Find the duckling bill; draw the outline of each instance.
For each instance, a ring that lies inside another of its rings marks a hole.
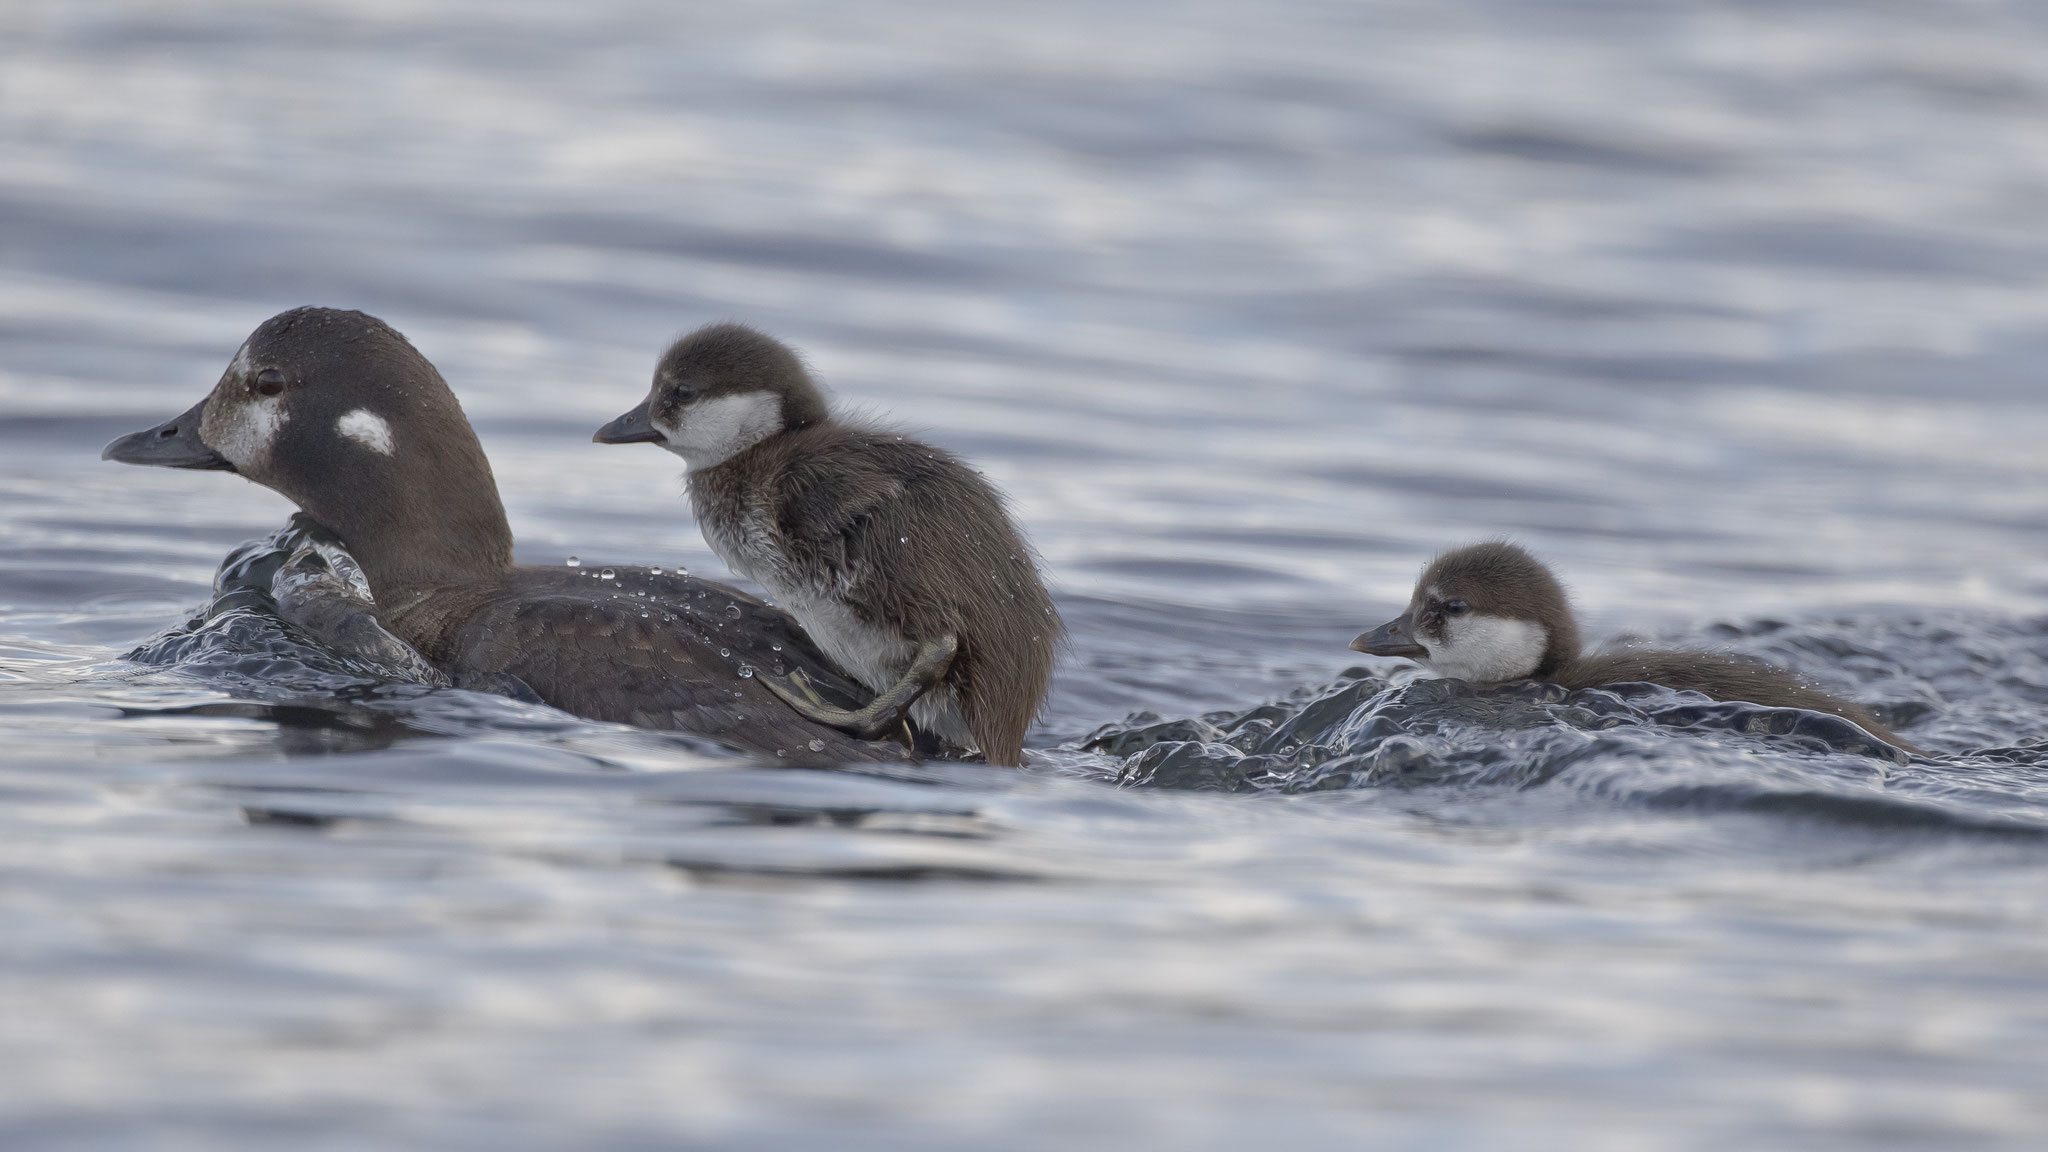
[[[1887,743],[1912,753],[1923,751],[1899,738],[1864,708],[1816,689],[1787,671],[1760,662],[1725,654],[1624,648],[1582,655],[1579,629],[1565,591],[1549,569],[1520,547],[1497,541],[1460,548],[1437,557],[1425,568],[1404,614],[1353,640],[1351,649],[1372,655],[1412,659],[1442,676],[1484,683],[1536,678],[1573,689],[1628,682],[1647,682],[1701,693],[1713,699],[1826,712],[1843,717]]]
[[[597,443],[656,443],[685,460],[691,507],[710,547],[735,571],[761,584],[834,660],[877,694],[869,705],[854,711],[820,707],[798,682],[770,680],[770,686],[808,716],[859,735],[873,734],[907,709],[921,726],[958,745],[978,747],[990,763],[1019,764],[1024,735],[1049,686],[1061,624],[1026,543],[990,483],[950,453],[894,432],[837,419],[795,353],[768,335],[734,323],[703,327],[675,343],[660,360],[647,399],[594,434]]]

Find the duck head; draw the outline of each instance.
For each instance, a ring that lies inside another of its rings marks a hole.
[[[189,410],[155,427],[119,438],[107,445],[101,458],[132,464],[234,472],[283,495],[340,538],[362,566],[380,600],[400,585],[469,578],[511,565],[511,537],[489,465],[462,410],[438,372],[404,337],[378,319],[359,312],[310,307],[285,312],[261,324],[240,347],[213,390]]]

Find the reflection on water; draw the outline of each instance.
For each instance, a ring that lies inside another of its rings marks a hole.
[[[1013,12],[897,1],[692,8],[642,2],[256,5],[210,2],[8,5],[0,14],[0,956],[7,1147],[94,1147],[143,1139],[269,1144],[1083,1146],[1702,1147],[2025,1146],[2044,1128],[2048,610],[2048,292],[2048,28],[2021,6],[1508,3],[1044,6]],[[188,407],[262,318],[305,302],[372,310],[405,331],[447,374],[491,452],[525,559],[680,563],[715,576],[666,455],[595,449],[588,432],[637,396],[667,339],[713,318],[754,321],[801,347],[843,402],[883,412],[972,459],[1006,490],[1042,551],[1074,636],[1031,772],[938,765],[844,773],[768,771],[683,738],[590,724],[507,699],[366,679],[243,614],[168,665],[118,659],[204,606],[221,557],[284,523],[282,501],[233,477],[102,465],[100,444]],[[1397,608],[1429,553],[1505,533],[1555,562],[1593,626],[1765,654],[1882,709],[1936,757],[1898,764],[1845,750],[1837,733],[1662,695],[1471,695],[1356,661],[1344,643]]]

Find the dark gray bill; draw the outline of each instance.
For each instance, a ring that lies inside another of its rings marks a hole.
[[[131,464],[191,469],[235,471],[231,463],[201,441],[199,431],[206,400],[202,400],[186,412],[153,428],[121,437],[108,444],[102,451],[102,459]]]
[[[624,444],[660,442],[664,437],[651,425],[647,401],[639,405],[600,428],[593,436],[593,442],[608,444]]]
[[[1350,646],[1354,650],[1371,655],[1417,659],[1427,658],[1429,650],[1415,641],[1411,614],[1404,615],[1354,639]]]

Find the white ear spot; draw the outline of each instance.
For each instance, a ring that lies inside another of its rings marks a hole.
[[[356,409],[343,414],[336,423],[336,429],[340,434],[388,457],[393,454],[395,442],[390,426],[382,417],[365,409]]]

